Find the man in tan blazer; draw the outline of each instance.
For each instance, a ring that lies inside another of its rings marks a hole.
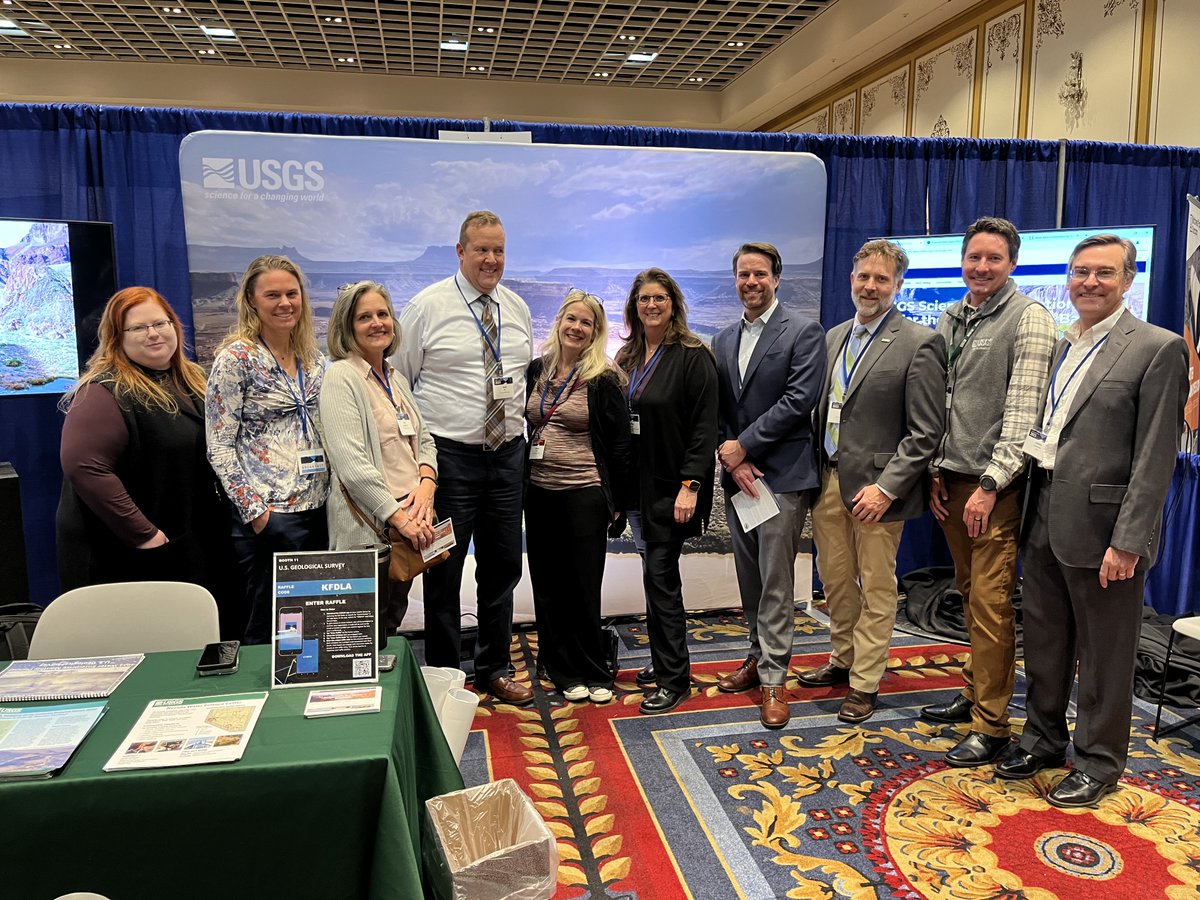
[[[818,443],[822,448],[821,492],[812,512],[817,564],[829,607],[832,653],[825,665],[797,674],[802,686],[821,687],[848,682],[850,690],[838,713],[841,720],[855,723],[867,720],[875,711],[879,683],[884,672],[897,608],[896,557],[905,520],[921,516],[929,499],[927,469],[943,435],[946,351],[942,336],[907,319],[892,307],[909,262],[902,248],[886,240],[868,241],[855,255],[850,287],[858,315],[832,329],[827,336],[827,367],[822,402],[818,406]]]
[[[1023,605],[1028,722],[1019,743],[995,769],[1000,778],[1021,779],[1064,764],[1069,737],[1066,714],[1078,663],[1078,713],[1074,734],[1074,767],[1048,794],[1049,803],[1064,808],[1093,806],[1116,786],[1127,760],[1136,647],[1139,639],[1146,571],[1156,562],[1165,501],[1172,476],[1189,385],[1187,349],[1182,337],[1136,319],[1122,304],[1136,272],[1136,250],[1129,241],[1107,233],[1082,240],[1071,255],[1068,288],[1079,317],[1057,346],[1041,414],[1024,447],[1033,460],[1023,532],[1024,590]]]

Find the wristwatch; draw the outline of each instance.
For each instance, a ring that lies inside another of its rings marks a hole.
[[[681,486],[696,494],[700,489],[700,481],[692,479],[694,480],[684,480]]]
[[[986,492],[996,492],[998,488],[996,480],[992,477],[988,475],[982,475],[979,481],[979,485],[982,490]]]

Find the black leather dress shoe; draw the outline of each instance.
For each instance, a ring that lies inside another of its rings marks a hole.
[[[796,676],[801,684],[807,687],[823,687],[849,683],[850,670],[836,666],[828,661],[826,663],[814,669],[797,672]]]
[[[1048,757],[1039,756],[1025,751],[1018,746],[1014,746],[1004,759],[995,766],[995,774],[998,778],[1009,780],[1018,780],[1027,779],[1044,769],[1062,767],[1065,762],[1065,754]]]
[[[649,664],[636,673],[635,680],[638,685],[645,686],[656,683],[656,674],[653,667],[653,664]]]
[[[1010,744],[1010,736],[995,737],[977,732],[971,732],[944,756],[944,760],[948,765],[956,767],[975,767],[990,763],[999,757]]]
[[[1077,769],[1071,769],[1048,794],[1046,799],[1053,805],[1060,808],[1094,807],[1106,794],[1116,791],[1117,785],[1102,782]]]
[[[662,688],[658,688],[641,702],[639,709],[641,713],[649,715],[669,712],[679,706],[689,695],[691,691],[677,692]]]
[[[923,707],[920,713],[921,718],[944,723],[964,723],[970,721],[973,704],[971,700],[960,694],[950,703]]]

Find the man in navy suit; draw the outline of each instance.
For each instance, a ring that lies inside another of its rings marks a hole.
[[[738,669],[718,679],[719,690],[734,693],[761,686],[761,721],[767,728],[782,728],[791,718],[784,686],[792,654],[794,627],[794,568],[811,491],[820,485],[811,420],[827,365],[824,334],[818,322],[785,309],[776,298],[782,271],[781,255],[773,245],[759,242],[743,244],[733,256],[737,292],[745,310],[741,320],[718,333],[713,342],[718,372],[721,445],[718,450],[741,599],[750,628],[748,657]],[[757,499],[763,487],[772,494],[780,512],[747,532],[742,526],[731,499],[739,490]]]

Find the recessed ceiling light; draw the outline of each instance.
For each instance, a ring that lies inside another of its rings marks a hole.
[[[592,77],[603,78],[609,78],[609,72],[595,72]]]
[[[211,38],[231,40],[236,38],[236,34],[234,30],[223,26],[214,26],[200,25],[200,29],[202,33]]]
[[[477,26],[476,31],[480,33],[486,33],[490,34],[495,32],[494,27]]]
[[[343,21],[342,17],[331,17],[327,16],[323,18],[325,22],[339,24]]]
[[[746,42],[741,41],[730,41],[725,45],[728,47],[744,47]]]
[[[690,77],[686,80],[691,83],[699,83],[704,80],[700,77]]]
[[[180,14],[184,11],[179,7],[174,7],[164,6],[162,8],[162,12],[170,14]]]
[[[635,52],[629,54],[626,60],[626,64],[637,65],[644,65],[653,62],[657,56],[657,52]]]
[[[351,56],[349,57],[338,57],[338,63],[355,63],[355,58]]]
[[[467,40],[456,38],[451,38],[446,40],[441,41],[439,45],[441,50],[464,52],[468,50],[469,46]]]
[[[68,44],[53,44],[54,49],[63,50],[68,50],[72,47]]]
[[[217,50],[210,48],[205,49],[201,49],[198,51],[200,55],[209,55],[211,56],[216,55]]]
[[[469,70],[473,72],[483,72],[487,69],[483,66],[469,66]]]

